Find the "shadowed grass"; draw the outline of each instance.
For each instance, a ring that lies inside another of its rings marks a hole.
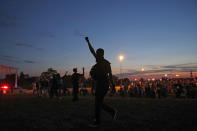
[[[80,101],[76,102],[72,102],[72,97],[70,96],[65,97],[61,100],[56,99],[42,98],[29,95],[23,95],[19,96],[6,96],[0,98],[0,119],[1,131],[8,130],[12,131],[17,130],[23,131],[24,130],[55,130],[66,131],[71,130],[80,131],[97,130],[101,131],[112,130],[145,131],[171,131],[169,130],[177,131],[184,130],[195,131],[197,126],[195,124],[197,116],[197,99],[165,99],[157,100],[159,99],[136,98],[131,98],[127,97],[123,98],[119,97],[106,97],[105,102],[113,106],[119,110],[119,119],[116,121],[112,121],[112,118],[106,113],[102,111],[102,122],[101,126],[95,129],[89,128],[88,125],[93,114],[94,110],[94,98],[89,96],[85,97],[80,97]]]

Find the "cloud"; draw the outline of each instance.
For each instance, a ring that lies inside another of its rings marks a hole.
[[[29,44],[23,43],[16,43],[16,46],[28,47],[32,48],[34,46]]]
[[[30,60],[24,60],[14,56],[4,55],[0,55],[0,60],[3,61],[9,62],[12,63],[24,63],[33,64],[37,62]]]
[[[144,75],[153,74],[151,75],[156,74],[161,74],[159,75],[167,73],[182,72],[190,72],[191,70],[195,72],[197,72],[197,63],[184,63],[186,64],[182,64],[170,65],[165,66],[157,65],[159,66],[153,65],[151,65],[143,66],[149,68],[149,70],[146,70],[142,72],[143,71],[135,70],[127,70],[127,73],[117,74],[116,75],[116,76],[121,77],[126,77],[139,75],[143,76]]]
[[[154,70],[161,69],[163,67],[159,65],[146,65],[147,68],[154,69]]]
[[[25,63],[33,64],[37,62],[29,60],[24,60]]]
[[[18,58],[14,56],[5,55],[4,55],[0,56],[1,57],[8,58],[9,60],[9,58],[13,59],[14,58]]]
[[[5,61],[13,63],[21,63],[21,61],[9,59],[4,58],[0,57],[1,62],[2,61]]]
[[[19,17],[17,16],[9,15],[5,13],[1,13],[0,16],[0,27],[8,28],[11,27],[9,28],[14,28],[19,27],[24,24],[25,21],[26,23],[27,19],[25,18]]]
[[[181,71],[182,69],[182,71],[194,69],[197,69],[197,63],[185,63],[183,64],[170,65],[160,66],[162,65],[155,66],[157,65],[149,65],[145,67],[147,67],[153,70],[177,70]]]
[[[16,58],[17,57],[5,55],[1,55],[0,58],[1,61],[4,61],[14,63],[21,63],[21,61]]]
[[[195,70],[196,72],[197,68],[197,63],[186,63],[184,64],[171,65],[161,67],[163,68],[166,69],[171,69],[176,70],[182,72],[193,70]]]
[[[36,49],[39,50],[43,50],[43,48],[36,47],[31,44],[23,43],[16,43],[15,45],[19,47],[23,47]]]

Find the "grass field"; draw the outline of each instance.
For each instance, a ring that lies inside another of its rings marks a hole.
[[[124,130],[133,131],[197,131],[197,125],[196,123],[197,119],[197,99],[162,99],[134,98],[124,97],[126,98],[116,97],[106,97],[105,102],[113,106],[119,110],[119,117],[117,121],[112,121],[112,118],[106,113],[102,111],[102,123],[100,127],[96,128],[92,128],[88,127],[90,119],[93,114],[94,106],[94,98],[89,96],[85,97],[80,97],[80,102],[72,102],[72,96],[66,96],[61,100],[45,98],[39,98],[35,96],[29,95],[19,95],[15,96],[6,96],[0,98],[0,131],[10,130],[11,131],[19,130],[22,131],[35,130],[68,131],[86,131],[95,130],[104,131],[108,130],[115,131],[119,130],[124,131]]]

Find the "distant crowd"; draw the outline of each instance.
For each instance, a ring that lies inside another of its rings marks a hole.
[[[143,81],[145,80],[131,82],[130,85],[126,84],[118,91],[121,96],[125,96],[127,93],[129,96],[136,97],[141,97],[160,98],[165,98],[170,96],[174,96],[178,98],[193,98],[197,97],[197,82],[195,79],[191,78],[187,79],[163,79],[151,81]]]
[[[174,97],[179,98],[193,98],[197,97],[197,80],[196,80],[192,78],[189,78],[185,79],[169,79],[149,80],[144,80],[142,79],[138,81],[123,82],[119,85],[115,85],[116,88],[110,87],[110,89],[108,92],[109,96],[119,96],[126,97],[124,96],[137,97],[160,98]],[[55,96],[59,98],[60,98],[67,95],[73,95],[73,89],[71,88],[67,88],[64,82],[63,78],[61,78],[59,74],[55,74],[50,80],[50,81],[39,80],[39,81],[33,83],[33,94],[40,96],[48,96],[51,98]],[[95,83],[93,79],[92,82],[91,86],[87,86],[85,81],[84,83],[83,81],[77,84],[79,84],[79,95],[84,95],[82,96],[90,95],[94,95],[95,93]]]

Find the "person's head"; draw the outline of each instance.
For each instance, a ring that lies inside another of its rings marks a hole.
[[[101,48],[100,48],[96,50],[97,57],[102,58],[104,58],[104,50]]]
[[[60,78],[60,74],[58,72],[57,77],[58,78]]]
[[[76,73],[77,73],[77,68],[73,68],[73,72]]]

